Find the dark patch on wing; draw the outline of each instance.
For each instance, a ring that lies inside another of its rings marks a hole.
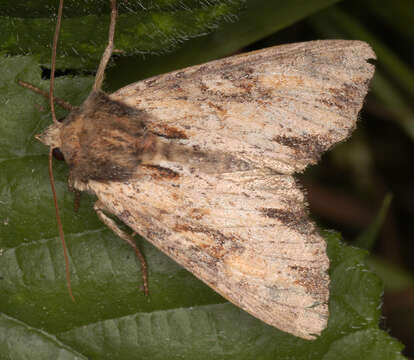
[[[305,135],[301,137],[277,136],[271,139],[294,150],[298,158],[303,158],[315,164],[320,158],[321,154],[329,148],[330,144],[329,138],[321,136]]]
[[[208,105],[216,110],[218,110],[221,114],[225,115],[227,112],[223,107],[217,104],[210,101],[207,102]]]
[[[245,251],[244,250],[244,246],[241,245],[241,241],[232,236],[228,236],[217,230],[202,225],[194,226],[183,223],[177,223],[173,229],[175,232],[200,233],[207,235],[209,239],[213,240],[214,244],[195,242],[192,248],[195,253],[204,253],[209,255],[210,259],[203,259],[204,262],[208,264],[210,268],[215,268],[217,262],[222,260],[225,255],[229,253],[233,254]]]
[[[273,208],[262,208],[258,210],[260,210],[264,216],[275,219],[279,221],[286,226],[290,228],[293,228],[297,231],[302,234],[308,235],[315,232],[315,227],[313,223],[309,219],[307,214],[305,210],[301,211],[289,211],[281,209]]]
[[[190,213],[190,217],[196,220],[201,220],[204,216],[209,214],[211,213],[210,209],[204,208],[192,208],[189,213]]]
[[[315,299],[319,299],[320,301],[325,302],[328,297],[328,290],[327,286],[321,285],[327,282],[327,277],[326,273],[316,270],[310,267],[296,266],[288,266],[292,271],[297,273],[298,280],[295,281],[295,283],[304,287],[307,293],[312,295]]]
[[[345,83],[341,88],[332,88],[328,89],[330,97],[319,99],[319,101],[329,107],[334,106],[340,110],[357,107],[359,102],[360,102],[361,92],[359,87],[354,85]]]
[[[342,88],[338,89],[334,88],[329,89],[337,106],[339,107],[341,106],[337,104],[340,104],[344,107],[355,107],[357,98],[358,100],[361,95],[361,94],[358,87],[354,85],[345,83]]]
[[[185,132],[175,127],[169,126],[165,124],[159,123],[152,125],[155,128],[151,128],[151,132],[155,135],[165,138],[170,139],[188,139],[188,137]]]
[[[168,168],[163,167],[156,165],[142,165],[142,169],[143,168],[150,170],[151,175],[153,179],[158,179],[156,180],[165,179],[175,179],[179,178],[179,174],[176,172]]]

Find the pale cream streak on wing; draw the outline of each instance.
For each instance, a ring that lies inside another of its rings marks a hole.
[[[119,99],[132,106],[140,108],[149,113],[155,129],[161,123],[176,127],[188,135],[188,140],[180,140],[182,144],[197,145],[202,150],[220,150],[232,153],[261,167],[270,167],[281,173],[290,174],[304,169],[308,163],[315,163],[320,153],[336,143],[346,138],[354,126],[375,67],[365,60],[376,58],[370,47],[365,43],[358,41],[332,40],[328,41],[317,41],[280,46],[240,55],[181,70],[142,81],[123,88],[110,96],[115,99]]]
[[[139,176],[128,184],[116,182],[106,184],[90,181],[89,186],[110,211],[124,222],[233,303],[267,323],[301,337],[311,339],[313,334],[319,334],[326,326],[328,315],[328,289],[329,281],[327,271],[329,263],[325,250],[325,242],[306,218],[302,219],[301,232],[277,218],[264,215],[263,209],[281,209],[289,213],[295,210],[304,211],[303,195],[290,175],[263,175],[246,172],[216,175],[197,173],[191,178],[184,172],[176,179],[156,179],[146,169],[142,169]]]

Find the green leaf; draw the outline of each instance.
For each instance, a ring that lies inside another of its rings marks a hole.
[[[231,20],[234,14],[239,10],[243,0],[215,0],[211,1],[195,0],[168,0],[170,1],[119,2],[119,13],[116,26],[115,42],[117,47],[121,49],[124,55],[138,52],[143,54],[168,52],[187,39],[202,35],[217,27],[222,22]],[[96,0],[87,2],[81,1],[74,1],[66,5],[61,30],[57,63],[58,67],[71,68],[94,69],[98,63],[107,42],[109,22],[109,1]],[[9,54],[34,54],[41,63],[48,64],[50,60],[50,44],[53,36],[55,20],[53,15],[57,12],[54,6],[42,0],[30,1],[30,7],[38,9],[30,18],[26,17],[27,8],[20,3],[8,2],[9,7],[6,13],[11,15],[0,17],[0,50]]]
[[[0,313],[0,349],[1,359],[5,356],[9,359],[17,360],[21,359],[42,360],[48,359],[65,360],[81,360],[87,359],[52,336],[37,329],[35,329],[21,322]]]

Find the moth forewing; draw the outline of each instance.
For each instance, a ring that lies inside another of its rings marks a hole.
[[[346,138],[354,127],[375,67],[366,61],[376,56],[367,44],[359,41],[327,40],[279,46],[228,58],[158,76],[127,86],[108,96],[99,90],[103,75],[102,70],[94,90],[82,106],[71,112],[61,125],[55,125],[38,137],[49,146],[59,146],[70,169],[70,183],[74,188],[94,193],[98,199],[95,208],[100,218],[122,238],[132,244],[130,236],[117,228],[115,223],[104,213],[113,214],[233,303],[265,322],[282,330],[306,339],[314,339],[327,326],[329,291],[328,260],[325,243],[308,217],[303,192],[294,179],[293,174],[316,162],[325,150]],[[112,0],[112,21],[116,17],[115,4]],[[113,39],[114,25],[109,38]]]
[[[375,67],[366,61],[376,57],[369,45],[361,41],[329,40],[307,42],[273,47],[248,54],[243,54],[155,77],[124,87],[110,97],[119,100],[134,108],[146,109],[149,125],[157,129],[167,125],[181,132],[185,144],[198,146],[202,149],[221,151],[238,155],[257,165],[258,168],[267,167],[279,172],[290,174],[304,169],[308,164],[317,162],[320,154],[334,144],[345,139],[354,127]]]

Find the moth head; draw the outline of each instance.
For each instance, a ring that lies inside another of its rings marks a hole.
[[[49,126],[46,130],[39,134],[35,135],[35,138],[42,142],[44,144],[52,148],[57,148],[61,147],[61,131],[63,124],[61,123],[53,123],[53,124]]]

